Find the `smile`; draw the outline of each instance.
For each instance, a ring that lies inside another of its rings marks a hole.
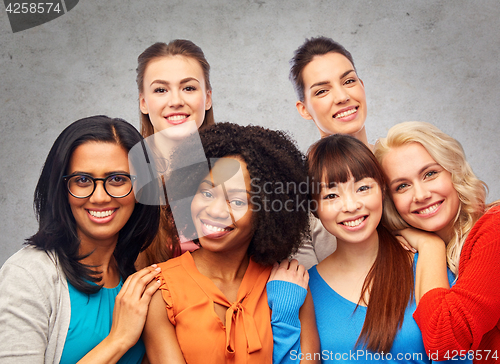
[[[202,221],[202,223],[206,228],[208,230],[214,232],[227,232],[233,230],[232,228],[228,227],[223,228],[211,225],[208,224]]]
[[[353,114],[357,112],[357,108],[353,108],[346,111],[339,113],[335,114],[334,117],[334,118],[338,119],[346,117]]]
[[[360,225],[367,217],[366,215],[355,220],[345,221],[339,223],[345,226],[352,227],[356,227]]]
[[[430,214],[436,211],[443,202],[444,201],[441,201],[434,204],[423,209],[412,212],[415,214],[422,214],[420,215]]]
[[[168,116],[165,118],[169,121],[178,121],[186,119],[188,116],[189,115],[182,114],[179,114],[175,115]]]
[[[117,209],[113,209],[111,210],[101,211],[87,210],[90,215],[97,218],[103,218],[111,216],[116,210]]]

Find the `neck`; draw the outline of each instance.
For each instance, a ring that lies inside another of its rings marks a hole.
[[[436,235],[437,235],[444,241],[446,246],[447,246],[453,237],[455,229],[454,227],[453,220],[452,220],[449,225],[442,229],[438,231],[436,231]]]
[[[352,135],[354,137],[364,143],[369,149],[373,151],[373,145],[368,143],[366,131],[366,129],[364,125],[358,132]]]
[[[342,261],[343,265],[347,267],[351,267],[353,269],[365,269],[366,267],[371,268],[377,256],[379,247],[379,242],[378,235],[375,230],[375,234],[366,241],[357,243],[346,242],[340,239],[337,239],[337,248],[332,255],[337,261]]]
[[[192,255],[199,272],[211,279],[215,279],[228,282],[240,279],[243,277],[249,264],[249,258],[246,252],[234,252],[222,253],[209,251],[201,247],[201,248],[193,252]]]
[[[155,151],[160,158],[166,161],[170,160],[170,159],[175,148],[179,145],[179,141],[170,139],[165,132],[159,131],[161,132],[156,132],[150,137],[152,144],[150,144],[151,148]],[[168,164],[165,165],[168,166]]]
[[[79,249],[79,255],[84,256],[89,255],[80,261],[82,264],[90,266],[93,271],[98,272],[100,277],[102,278],[101,283],[105,287],[115,287],[119,281],[119,275],[116,261],[113,254],[117,243],[117,237],[106,242],[96,242],[89,239],[81,238]]]

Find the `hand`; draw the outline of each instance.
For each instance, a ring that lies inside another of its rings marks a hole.
[[[285,259],[279,265],[276,261],[274,264],[270,274],[269,281],[278,280],[289,282],[296,284],[303,288],[307,289],[308,285],[309,276],[307,271],[303,265],[299,265],[297,260],[293,258],[290,262]]]
[[[112,325],[108,338],[116,340],[124,345],[128,349],[136,343],[142,334],[150,301],[153,295],[161,285],[159,280],[154,280],[157,274],[162,270],[154,264],[153,265],[140,270],[127,278],[122,287],[115,300]]]
[[[405,229],[394,231],[393,233],[404,248],[413,252],[414,253],[423,249],[425,244],[438,244],[445,245],[444,241],[440,237],[434,233],[429,232],[413,228],[405,228]]]

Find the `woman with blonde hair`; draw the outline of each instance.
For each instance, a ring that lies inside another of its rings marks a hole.
[[[155,160],[166,161],[162,172],[161,181],[164,186],[164,174],[168,174],[168,161],[173,149],[181,143],[187,136],[214,124],[214,120],[212,104],[212,90],[209,77],[210,67],[201,48],[189,40],[175,39],[168,43],[158,42],[150,46],[138,57],[137,76],[136,80],[139,92],[139,103],[141,123],[141,133],[155,153]],[[170,207],[168,205],[166,196],[162,196],[162,208],[160,229],[153,243],[139,257],[136,267],[141,268],[157,262],[162,262],[179,253],[180,249],[179,241],[175,238],[177,234]],[[193,244],[186,244],[191,248],[196,248]]]
[[[388,177],[391,200],[385,210],[386,224],[411,245],[411,249],[419,252],[416,274],[416,297],[418,304],[414,317],[422,332],[424,343],[432,359],[447,359],[457,355],[465,355],[476,362],[496,362],[500,353],[500,294],[496,286],[500,275],[500,208],[497,202],[487,206],[485,202],[487,186],[476,177],[467,161],[460,143],[431,124],[423,122],[405,122],[391,128],[386,138],[382,138],[376,143],[374,152]],[[447,265],[457,277],[456,282],[450,289],[446,274]]]

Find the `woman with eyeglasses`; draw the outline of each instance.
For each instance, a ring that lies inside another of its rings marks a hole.
[[[75,122],[66,128],[56,140],[48,155],[35,191],[34,205],[39,224],[38,232],[26,240],[26,246],[9,258],[0,271],[0,363],[141,363],[146,352],[140,339],[151,297],[161,284],[153,279],[160,269],[153,265],[135,273],[134,263],[140,251],[149,245],[157,232],[159,221],[158,207],[138,204],[132,190],[135,179],[141,180],[140,172],[135,174],[133,163],[129,163],[128,151],[143,139],[133,126],[120,119],[112,119],[105,116],[93,116]]]

